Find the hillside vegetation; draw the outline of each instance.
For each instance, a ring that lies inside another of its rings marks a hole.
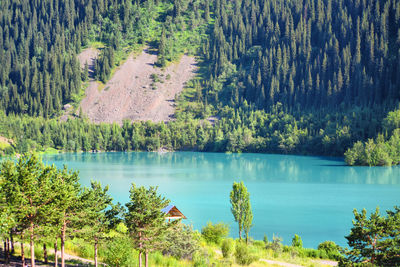
[[[10,0],[1,2],[0,23],[0,72],[0,106],[3,111],[0,133],[16,142],[15,151],[40,150],[50,147],[66,151],[115,150],[156,150],[161,147],[181,150],[290,153],[344,156],[344,152],[358,141],[364,142],[374,138],[390,145],[390,134],[383,124],[384,118],[397,107],[400,95],[400,0],[367,1],[317,0],[280,1],[276,0],[253,1],[197,0],[149,1],[96,0],[82,1],[20,1]],[[57,122],[64,104],[78,101],[83,92],[88,70],[80,68],[76,55],[81,49],[89,46],[100,48],[101,52],[95,63],[94,78],[104,83],[108,81],[116,68],[131,52],[146,44],[158,51],[157,66],[164,68],[184,53],[197,56],[200,68],[197,77],[188,83],[181,96],[177,98],[176,120],[169,123],[137,123],[125,122],[121,125],[92,125],[84,119],[76,118],[74,122]],[[378,160],[346,160],[350,164],[389,165],[400,161]],[[207,122],[212,117],[212,123]]]

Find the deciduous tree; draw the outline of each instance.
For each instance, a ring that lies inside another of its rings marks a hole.
[[[248,242],[248,237],[250,229],[252,226],[253,215],[252,213],[250,201],[250,196],[248,191],[243,182],[238,183],[234,182],[232,190],[230,194],[231,210],[235,220],[238,224],[239,230],[239,238],[241,241],[242,235],[242,231],[245,231],[246,238],[246,242]]]

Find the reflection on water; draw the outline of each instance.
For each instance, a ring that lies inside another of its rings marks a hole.
[[[196,171],[206,174],[201,179],[212,180],[218,180],[226,178],[226,173],[232,173],[239,179],[243,179],[272,182],[317,183],[366,184],[400,184],[400,170],[399,166],[391,167],[351,167],[345,166],[343,161],[336,158],[308,157],[303,156],[252,154],[228,154],[184,152],[168,153],[142,152],[116,153],[73,153],[45,156],[45,160],[49,162],[59,162],[70,163],[99,164],[124,167],[129,166],[142,166],[145,173],[145,166],[163,168],[174,171],[177,175],[184,174],[186,179],[195,178],[199,175]]]

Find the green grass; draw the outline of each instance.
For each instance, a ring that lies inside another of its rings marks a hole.
[[[2,151],[10,147],[12,146],[7,142],[4,142],[0,141],[0,151]]]
[[[60,151],[56,149],[51,147],[47,147],[44,151],[39,152],[40,155],[47,155],[56,154],[60,153]]]
[[[192,260],[182,260],[169,256],[165,256],[160,252],[151,252],[149,255],[149,266],[163,267],[172,266],[170,267],[181,266],[213,266],[217,267],[230,266],[241,266],[236,263],[234,253],[228,258],[224,258],[221,253],[221,245],[207,243],[201,236],[199,241],[200,249],[194,256]],[[274,264],[269,264],[260,260],[261,259],[271,260],[305,266],[325,266],[318,262],[318,258],[309,257],[291,252],[284,252],[288,249],[294,249],[289,246],[282,246],[282,250],[276,251],[272,249],[266,249],[264,241],[251,241],[248,246],[250,255],[258,259],[248,266],[254,267],[265,266],[278,266]],[[82,239],[77,238],[66,240],[65,250],[67,254],[74,255],[86,259],[93,260],[94,255],[93,244],[87,242]],[[138,252],[130,246],[129,259],[126,266],[137,266]],[[39,260],[43,260],[43,243],[35,243],[35,257]],[[99,262],[104,262],[104,258],[106,248],[104,244],[99,244]],[[48,257],[51,262],[54,260],[54,248],[52,243],[47,244]],[[108,235],[111,237],[118,235],[124,235],[125,228],[122,224],[119,229],[120,233],[113,231]],[[25,243],[25,255],[29,258],[29,245]],[[20,245],[16,243],[16,255],[20,255]],[[235,246],[240,242],[237,238],[234,242]],[[298,250],[311,250],[299,248]],[[58,246],[60,250],[60,242]],[[75,262],[75,264],[80,262]],[[73,263],[74,261],[69,262]]]

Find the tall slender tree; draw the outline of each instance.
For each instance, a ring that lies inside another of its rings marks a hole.
[[[238,224],[239,232],[239,239],[242,240],[242,232],[244,229],[246,238],[246,243],[248,242],[249,232],[252,225],[253,216],[251,208],[250,199],[250,195],[243,181],[239,183],[235,182],[234,181],[232,190],[230,194],[231,211],[233,215],[235,220]]]

